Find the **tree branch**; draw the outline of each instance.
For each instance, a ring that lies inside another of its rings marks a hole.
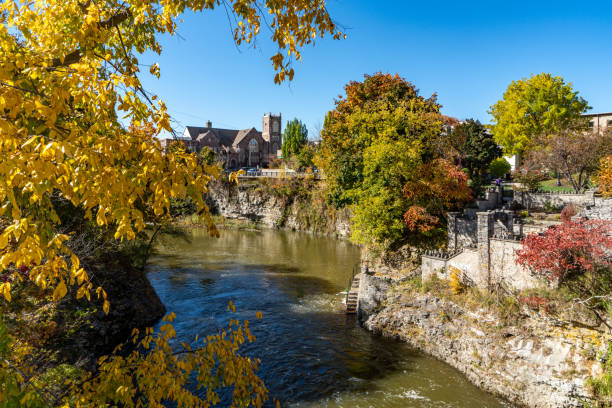
[[[83,47],[66,54],[63,59],[57,58],[52,59],[51,68],[55,68],[67,66],[76,63],[80,61],[83,56]],[[107,29],[115,27],[130,17],[131,13],[129,9],[125,9],[114,15],[108,19],[102,22],[98,23],[98,27],[102,29]]]

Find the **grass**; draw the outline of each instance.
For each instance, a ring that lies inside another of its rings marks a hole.
[[[588,379],[587,383],[592,393],[599,398],[604,399],[604,403],[612,403],[612,342],[609,342],[605,355],[601,356],[601,360],[603,360],[603,371],[601,375],[597,377]]]
[[[557,186],[557,178],[550,178],[552,179],[545,180],[541,182],[539,187],[540,191],[551,192],[575,192],[570,181],[566,178],[561,178],[561,186]],[[591,183],[589,183],[589,187],[593,187]]]

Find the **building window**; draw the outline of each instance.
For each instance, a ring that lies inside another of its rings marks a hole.
[[[273,127],[273,131],[274,133],[278,133],[279,131],[279,123],[276,121],[274,121],[272,127]]]
[[[612,128],[612,120],[607,120],[607,128]]]
[[[258,152],[258,143],[255,139],[251,139],[249,143],[249,151],[253,153],[254,153]]]
[[[589,121],[588,126],[591,130],[594,126],[594,121],[590,120],[592,121]]]

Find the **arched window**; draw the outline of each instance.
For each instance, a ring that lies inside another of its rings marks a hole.
[[[255,139],[251,139],[249,143],[249,151],[253,153],[254,153],[258,152],[258,143]]]
[[[274,133],[278,133],[279,131],[279,123],[276,121],[274,121],[272,127],[274,129],[272,129]]]

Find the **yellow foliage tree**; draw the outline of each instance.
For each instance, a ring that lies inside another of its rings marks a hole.
[[[599,186],[599,190],[601,194],[607,197],[612,196],[612,155],[604,157],[600,160],[600,164],[599,169],[597,176],[597,181]]]
[[[12,278],[0,284],[0,296],[11,302],[12,286],[21,279],[19,268],[28,268],[30,280],[41,288],[47,288],[58,301],[75,285],[76,298],[96,296],[103,300],[103,310],[108,313],[110,302],[103,288],[92,281],[66,243],[71,237],[56,232],[59,219],[51,200],[52,195],[59,196],[85,211],[85,217],[114,232],[115,240],[132,239],[145,228],[146,211],[158,221],[168,217],[170,199],[190,197],[202,215],[208,218],[211,234],[217,234],[202,197],[211,179],[219,176],[218,170],[181,149],[163,151],[156,137],[162,131],[171,131],[169,114],[163,102],[143,89],[139,77],[141,66],[137,56],[147,51],[162,52],[157,35],[176,33],[178,16],[186,10],[199,11],[225,7],[231,17],[234,40],[237,44],[253,42],[265,21],[279,50],[271,57],[276,84],[293,77],[292,60],[300,60],[300,48],[328,34],[337,39],[344,36],[333,23],[322,0],[292,0],[257,2],[253,0],[201,0],[125,1],[57,0],[16,2],[5,0],[0,6],[0,270],[12,274]],[[133,389],[110,376],[107,380],[116,385],[112,402],[131,406],[127,401],[138,393],[150,391],[141,406],[158,406],[153,402],[167,397],[178,401],[180,406],[206,406],[193,400],[189,403],[159,380],[152,389],[140,385]],[[183,361],[175,367],[188,373],[192,363]],[[160,66],[152,63],[148,72],[159,78]],[[139,358],[140,364],[158,355],[154,353]],[[168,349],[161,340],[160,348],[168,359]],[[128,130],[123,126],[121,118],[133,124]],[[241,397],[239,405],[248,405],[249,399]],[[88,407],[85,398],[74,402]]]

